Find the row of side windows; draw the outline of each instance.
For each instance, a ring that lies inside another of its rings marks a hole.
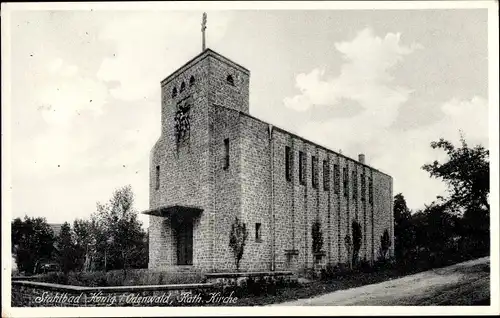
[[[285,146],[285,177],[287,181],[292,181],[293,167],[293,154],[290,146]],[[305,152],[299,151],[299,182],[302,186],[306,184],[306,178],[307,160]],[[319,185],[318,176],[319,172],[318,165],[318,158],[315,156],[311,156],[311,167],[312,187],[317,189]],[[323,160],[323,188],[326,192],[330,190],[330,165],[328,160]],[[334,164],[333,170],[334,178],[334,193],[338,194],[340,189],[340,170],[338,164]],[[347,167],[343,167],[343,194],[347,197],[349,193],[349,176]],[[352,198],[357,200],[358,190],[358,180],[356,172],[352,170],[352,179],[353,185]],[[361,176],[361,201],[365,200],[366,192],[366,177],[364,173]],[[371,178],[369,178],[369,202],[373,203],[373,183]]]
[[[293,154],[291,148],[287,146],[285,148],[285,176],[287,181],[292,181],[292,172]],[[307,160],[305,152],[299,151],[299,182],[302,186],[306,184],[306,173],[305,175]],[[330,168],[328,160],[323,160],[323,187],[325,191],[330,191]],[[312,188],[318,188],[318,159],[316,156],[312,156]],[[224,140],[224,152],[223,169],[226,170],[229,168],[230,160],[230,150],[229,137]],[[335,163],[333,168],[334,178],[334,193],[339,194],[340,174],[339,165]],[[349,177],[347,167],[343,167],[343,193],[347,198],[349,191]],[[358,186],[358,180],[356,172],[352,171],[353,188],[355,189],[352,193],[353,200],[357,198]],[[361,176],[361,201],[365,200],[366,190],[366,178],[364,172]],[[368,181],[369,199],[369,203],[373,203],[373,181],[371,176]],[[155,189],[158,190],[160,186],[160,166],[156,166]]]

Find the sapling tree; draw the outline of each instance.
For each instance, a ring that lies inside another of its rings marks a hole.
[[[236,270],[239,271],[240,262],[242,258],[244,253],[244,249],[248,235],[248,232],[245,224],[238,219],[236,216],[231,226],[231,230],[230,234],[229,245],[232,249],[236,267]]]

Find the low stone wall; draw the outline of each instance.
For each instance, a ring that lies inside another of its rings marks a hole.
[[[206,283],[192,284],[135,286],[121,286],[91,287],[64,285],[12,279],[12,307],[80,307],[85,306],[89,307],[108,306],[138,306],[142,307],[151,306],[205,306],[231,304],[237,304],[237,298],[251,293],[272,293],[279,287],[291,285],[297,283],[297,279],[292,272],[240,272],[236,273],[206,273]]]
[[[297,282],[297,279],[293,273],[288,271],[276,271],[272,272],[244,272],[222,273],[206,273],[205,275],[207,283],[211,283],[215,286],[221,286],[225,287],[232,286],[241,286],[244,284],[248,284],[249,281],[258,282],[262,282],[263,284],[286,285],[291,284]]]
[[[212,284],[153,285],[147,286],[124,286],[102,287],[87,287],[53,284],[40,282],[22,281],[12,281],[12,307],[76,307],[89,306],[87,307],[110,306],[196,306],[209,305],[223,299],[213,299],[215,294],[215,290]]]

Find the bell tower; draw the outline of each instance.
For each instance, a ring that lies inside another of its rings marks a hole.
[[[190,124],[195,113],[199,115],[208,111],[208,107],[215,105],[222,106],[249,114],[249,89],[250,71],[216,52],[206,47],[206,49],[161,82],[162,108],[162,133],[168,133],[169,129],[175,129],[177,134],[182,138],[189,135],[189,131],[193,128]],[[173,128],[170,125],[174,119]]]

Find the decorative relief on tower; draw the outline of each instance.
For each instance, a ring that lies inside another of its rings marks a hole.
[[[175,114],[175,130],[177,143],[181,143],[189,139],[190,133],[190,114],[191,104],[189,98],[181,101],[177,104],[177,110]]]

